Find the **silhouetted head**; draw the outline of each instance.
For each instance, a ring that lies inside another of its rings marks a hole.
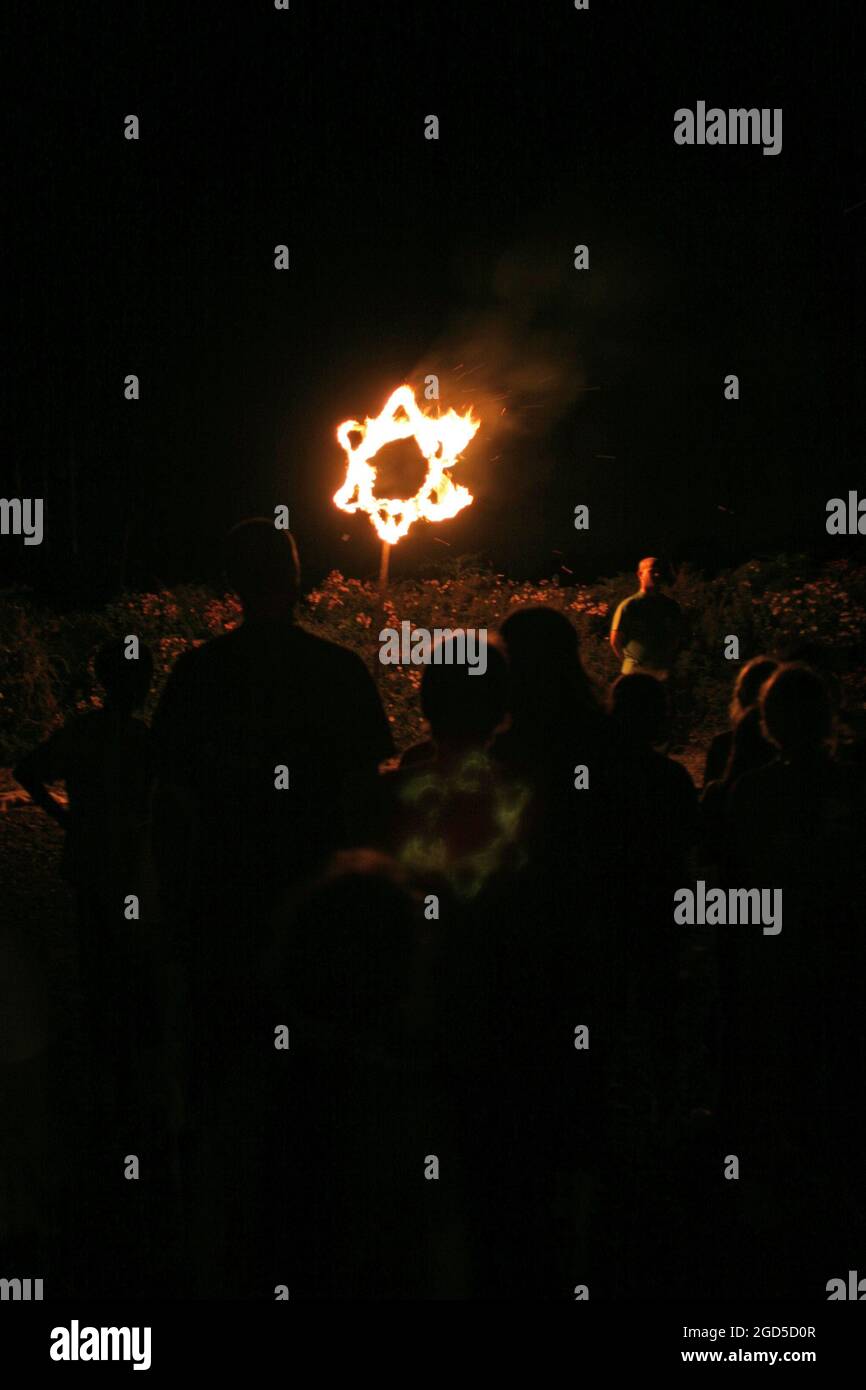
[[[500,632],[508,654],[511,681],[512,709],[515,724],[542,720],[573,710],[574,706],[595,709],[597,704],[592,685],[581,663],[577,630],[565,615],[551,608],[539,606],[520,609],[509,615],[501,625]]]
[[[808,638],[801,636],[787,642],[780,650],[780,663],[789,664],[795,663],[805,665],[820,675],[824,682],[834,710],[845,703],[845,696],[840,676],[845,664],[841,649],[836,647],[832,641],[820,641],[811,636]]]
[[[801,663],[788,663],[780,666],[762,689],[760,707],[764,735],[786,757],[794,759],[816,754],[830,742],[833,723],[831,702],[824,681],[814,670]]]
[[[646,557],[639,562],[637,569],[637,574],[642,592],[651,592],[656,590],[664,581],[663,567],[657,557]]]
[[[106,697],[105,705],[130,713],[145,701],[150,690],[153,674],[153,658],[150,650],[144,643],[139,643],[137,658],[127,657],[127,641],[119,637],[106,642],[97,652],[94,658],[94,667],[97,678],[104,689]]]
[[[828,669],[832,665],[833,647],[810,636],[797,635],[785,642],[780,649],[781,660],[780,664],[803,664],[826,677]]]
[[[762,686],[773,674],[778,669],[779,663],[776,659],[765,655],[759,655],[750,659],[740,670],[735,680],[729,713],[732,723],[736,723],[742,716],[744,712],[757,703]]]
[[[616,731],[629,741],[642,746],[652,746],[662,741],[665,736],[668,717],[668,696],[664,684],[654,677],[644,674],[621,675],[613,684],[610,694],[610,714],[612,723]]]
[[[434,660],[424,668],[421,684],[421,700],[422,710],[437,744],[468,745],[485,744],[503,720],[508,708],[508,670],[506,661],[493,636],[488,634],[486,641],[486,670],[473,670],[465,661],[458,664],[453,659],[461,653],[455,634],[436,643],[432,653]]]
[[[265,518],[253,518],[240,523],[229,532],[225,545],[225,569],[227,581],[240,597],[246,616],[250,618],[285,616],[293,611],[300,592],[300,567],[296,544],[290,532],[276,529],[272,521]]]
[[[763,735],[760,708],[754,704],[742,712],[734,727],[729,756],[722,780],[730,785],[745,773],[764,766],[776,756],[776,750]]]

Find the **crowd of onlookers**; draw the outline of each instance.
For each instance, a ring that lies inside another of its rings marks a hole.
[[[246,523],[229,538],[228,577],[245,606],[242,626],[179,658],[149,728],[134,715],[152,683],[149,652],[110,642],[96,658],[104,705],[67,723],[17,766],[15,777],[67,828],[63,869],[76,891],[86,1047],[74,1076],[94,1101],[94,1133],[70,1159],[69,1198],[94,1152],[119,1175],[125,1153],[137,1153],[153,1202],[134,1218],[128,1188],[111,1197],[88,1237],[103,1256],[99,1269],[70,1247],[57,1278],[100,1287],[112,1249],[125,1248],[124,1279],[145,1292],[169,1288],[176,1296],[271,1297],[281,1284],[295,1297],[568,1297],[582,1283],[598,1296],[789,1291],[814,1274],[816,1295],[864,1224],[856,1178],[862,1155],[858,1083],[863,1064],[863,766],[854,749],[839,755],[835,706],[819,668],[758,655],[738,670],[727,729],[711,742],[702,790],[670,755],[666,683],[646,674],[621,675],[603,696],[583,671],[575,628],[550,608],[516,610],[489,641],[485,672],[445,663],[425,666],[419,694],[430,737],[397,758],[375,682],[360,658],[294,623],[300,573],[292,539],[262,524]],[[673,893],[700,878],[709,886],[782,889],[784,928],[677,926]],[[48,789],[65,780],[68,810]]]

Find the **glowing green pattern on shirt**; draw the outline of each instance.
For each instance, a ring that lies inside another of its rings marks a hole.
[[[445,878],[457,897],[465,900],[476,897],[490,877],[500,869],[507,856],[510,864],[519,869],[526,860],[518,841],[523,814],[531,798],[531,790],[524,784],[506,779],[484,750],[471,750],[455,768],[444,771],[437,767],[421,769],[401,790],[399,800],[417,813],[422,821],[421,827],[410,834],[398,854],[401,864],[413,874],[436,873]],[[463,851],[454,845],[454,823],[459,817],[457,798],[474,797],[474,826],[480,824],[484,817],[478,815],[478,800],[487,798],[489,834],[481,845]],[[447,825],[452,831],[450,838],[443,831]]]

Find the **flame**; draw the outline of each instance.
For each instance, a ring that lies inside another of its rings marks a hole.
[[[463,417],[450,408],[447,414],[433,417],[420,410],[411,386],[402,385],[392,393],[379,416],[361,423],[349,419],[337,428],[337,438],[347,456],[347,472],[345,481],[332,500],[345,512],[367,511],[380,538],[392,546],[407,533],[413,523],[420,518],[435,522],[450,518],[473,501],[472,495],[464,486],[453,484],[449,472],[480,426],[480,421],[472,418],[471,409]],[[385,444],[415,437],[427,465],[427,473],[417,493],[408,500],[375,497],[376,468],[370,461]],[[350,437],[360,434],[360,441],[353,446]]]

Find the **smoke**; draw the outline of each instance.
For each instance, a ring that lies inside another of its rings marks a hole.
[[[483,425],[471,448],[471,464],[506,450],[511,439],[532,440],[540,453],[551,430],[582,397],[587,388],[578,329],[587,297],[587,275],[574,269],[568,248],[526,242],[505,254],[487,274],[489,282],[479,297],[478,285],[485,282],[476,265],[468,295],[475,301],[472,308],[463,312],[416,365],[410,377],[421,400],[426,375],[434,374],[439,377],[440,408],[463,411],[470,406]]]

